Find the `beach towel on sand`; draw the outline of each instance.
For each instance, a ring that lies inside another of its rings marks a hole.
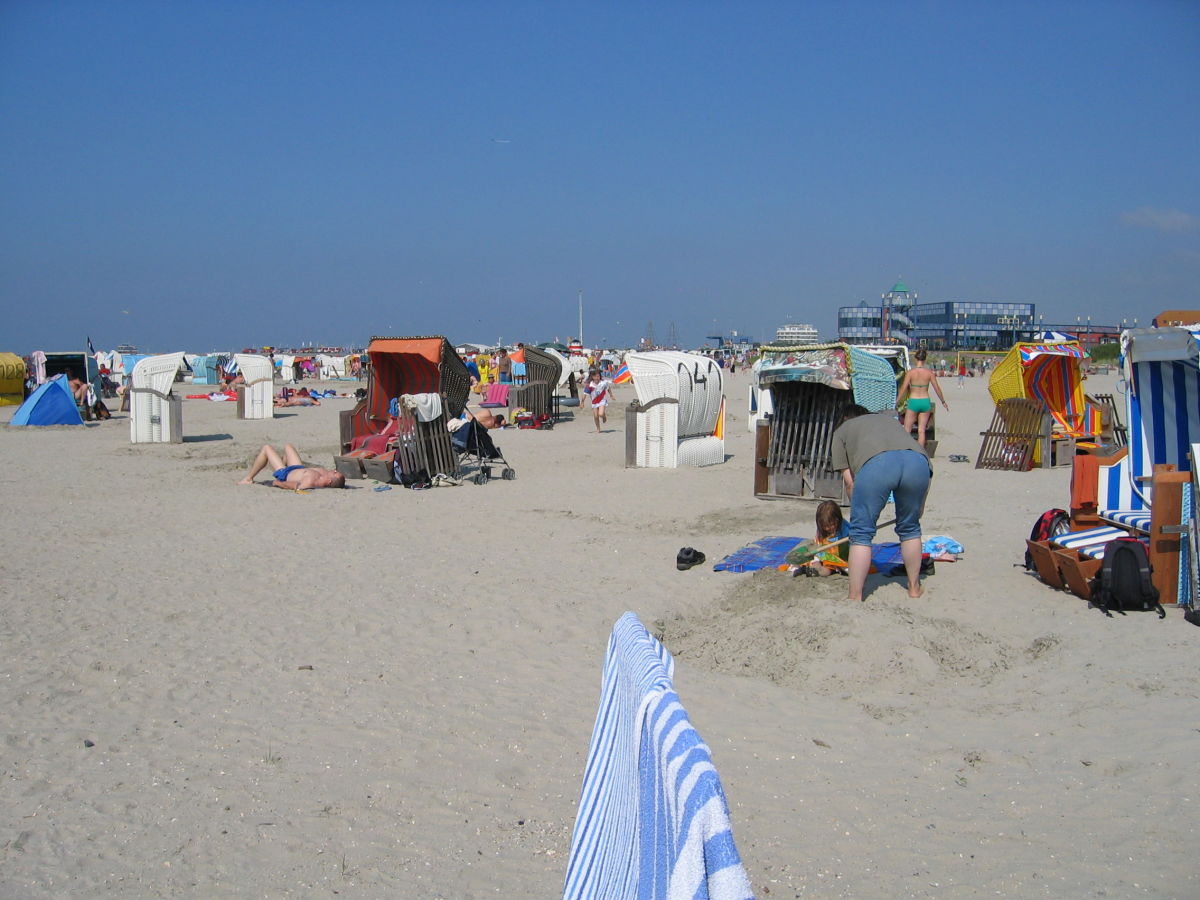
[[[564,900],[580,898],[614,898],[743,900],[754,897],[733,840],[725,797],[709,751],[693,727],[672,685],[673,659],[661,643],[651,636],[633,613],[627,611],[613,628],[605,660],[600,703],[589,749],[564,890]]]
[[[713,571],[749,572],[767,568],[780,568],[788,565],[787,553],[804,541],[799,537],[770,536],[756,541],[729,554],[713,566]],[[899,544],[894,542],[872,544],[872,571],[889,576],[903,573],[904,569],[899,550]],[[930,556],[930,548],[924,545],[922,554],[926,557]]]

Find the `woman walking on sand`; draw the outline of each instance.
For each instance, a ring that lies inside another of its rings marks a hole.
[[[929,391],[932,386],[944,408],[948,411],[948,405],[945,400],[935,373],[925,363],[927,356],[926,349],[918,349],[915,354],[917,365],[906,372],[898,394],[897,406],[908,398],[903,424],[905,431],[910,433],[915,422],[918,429],[917,441],[923,448],[926,444],[926,430],[933,409]]]
[[[588,381],[584,384],[584,392],[589,396],[594,418],[597,433],[601,433],[601,424],[607,424],[606,410],[611,394],[611,384],[606,380],[602,379],[600,371],[596,368],[589,371]]]

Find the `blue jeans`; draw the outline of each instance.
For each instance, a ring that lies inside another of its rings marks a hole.
[[[895,530],[901,541],[921,537],[920,517],[931,478],[929,463],[926,456],[915,450],[893,450],[878,454],[865,463],[855,477],[851,502],[850,543],[856,545],[870,545],[876,534],[878,520],[890,494],[894,495],[896,514]]]

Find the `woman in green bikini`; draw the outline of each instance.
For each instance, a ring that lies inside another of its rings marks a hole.
[[[924,349],[918,349],[914,355],[917,365],[907,371],[899,389],[897,404],[898,406],[907,399],[907,403],[903,424],[905,431],[910,432],[915,421],[918,430],[917,441],[924,448],[926,441],[926,430],[932,409],[932,403],[929,391],[932,387],[943,407],[948,411],[949,407],[945,400],[935,373],[925,365],[927,354]]]

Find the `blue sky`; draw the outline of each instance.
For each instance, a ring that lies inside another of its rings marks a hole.
[[[900,276],[925,299],[1033,301],[1048,321],[1147,319],[1162,308],[1200,308],[1200,2],[523,3],[519,2],[79,2],[6,0],[0,9],[0,303],[4,350],[71,349],[89,333],[100,348],[128,342],[156,351],[228,349],[261,344],[362,344],[370,335],[443,333],[455,341],[534,341],[575,335],[582,289],[587,343],[630,345],[652,325],[661,341],[672,329],[687,346],[732,330],[758,337],[789,320],[834,331],[838,306],[876,299]]]

